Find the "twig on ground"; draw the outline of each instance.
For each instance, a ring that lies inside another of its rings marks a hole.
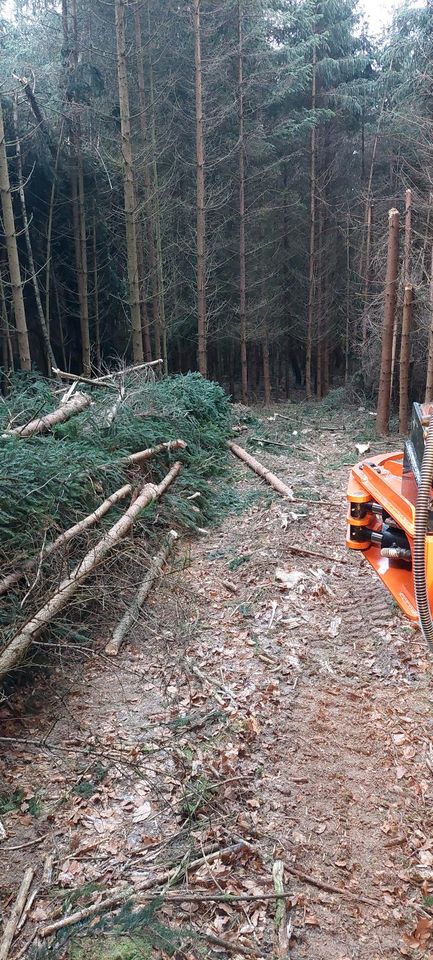
[[[285,549],[295,554],[298,554],[316,558],[326,560],[333,563],[335,562],[338,563],[345,564],[346,560],[341,558],[329,556],[329,555],[318,552],[312,551],[297,545],[286,544]]]
[[[377,906],[378,901],[372,898],[368,898],[356,893],[353,893],[342,888],[305,873],[290,865],[285,864],[285,868],[287,872],[294,876],[302,882],[309,884],[330,893],[334,893],[338,894],[344,898],[353,901],[369,905]]]
[[[34,874],[34,868],[30,867],[25,870],[24,876],[9,918],[6,924],[0,946],[0,960],[6,960],[20,920],[23,913]]]
[[[287,895],[284,890],[284,863],[280,860],[274,861],[272,872],[275,891],[275,896],[278,900],[275,915],[275,929],[277,940],[277,948],[278,956],[283,960],[289,960],[289,942],[290,938],[288,930],[286,904],[285,901]]]

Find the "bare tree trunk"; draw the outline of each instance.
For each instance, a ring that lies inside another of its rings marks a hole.
[[[129,303],[131,315],[133,361],[140,364],[143,360],[143,346],[141,328],[136,229],[135,219],[136,213],[130,121],[130,113],[127,68],[125,32],[125,0],[115,0],[115,14],[117,53],[117,65],[123,166],[125,222],[127,254],[127,264],[129,295]]]
[[[147,306],[147,301],[144,277],[145,272],[142,229],[142,224],[137,217],[136,224],[137,259],[139,282],[140,307],[142,330],[143,348],[145,361],[150,362],[152,358],[148,315]]]
[[[50,332],[50,316],[51,260],[52,229],[54,209],[54,203],[57,180],[58,165],[63,138],[64,122],[62,119],[57,148],[51,189],[48,215],[47,230],[46,267],[45,292],[45,319],[48,332]]]
[[[76,110],[71,123],[71,148],[72,158],[71,181],[71,194],[73,213],[73,224],[80,319],[82,359],[83,374],[88,377],[91,371],[89,321],[88,290],[87,245],[86,216],[83,165],[81,143],[81,121]],[[78,63],[78,29],[76,0],[72,0],[71,5],[72,31],[72,49],[71,53],[73,66],[76,70]],[[69,49],[68,32],[68,17],[66,0],[62,5],[62,20],[64,32],[64,42]]]
[[[243,30],[241,0],[238,0],[238,93],[239,115],[239,284],[240,306],[239,310],[240,322],[240,345],[241,379],[242,390],[241,395],[242,403],[248,404],[248,374],[247,351],[246,314],[246,259],[245,236],[245,158],[244,135],[244,99],[243,76]]]
[[[409,377],[410,355],[410,337],[412,321],[413,305],[413,288],[411,283],[405,284],[404,293],[403,313],[401,338],[400,359],[399,407],[399,432],[405,436],[408,431],[409,407]]]
[[[395,318],[398,276],[399,236],[399,212],[392,208],[389,212],[389,229],[384,311],[384,319],[382,339],[382,348],[377,413],[377,431],[379,435],[387,434],[389,430],[390,398],[391,371],[392,365],[392,347]]]
[[[425,403],[430,403],[433,399],[433,245],[432,243],[431,254],[430,283],[429,290],[430,322],[427,368],[425,397]]]
[[[52,268],[51,272],[55,296],[58,321],[59,337],[61,352],[63,368],[67,370],[67,362],[66,358],[64,334],[62,315],[62,307],[57,280],[54,268]]]
[[[13,357],[9,326],[8,314],[4,288],[3,279],[0,271],[0,288],[1,344],[1,350],[3,374],[3,391],[7,392],[9,385],[9,374],[13,366]]]
[[[312,352],[313,330],[315,307],[315,251],[316,209],[316,136],[315,117],[317,82],[317,50],[315,41],[313,47],[312,71],[311,108],[313,115],[313,126],[311,131],[310,150],[310,233],[309,256],[308,295],[307,329],[306,344],[306,366],[305,370],[306,390],[306,396],[309,400],[312,395]]]
[[[367,212],[366,237],[365,272],[364,280],[363,303],[362,328],[362,344],[364,348],[367,341],[367,329],[368,307],[371,279],[371,258],[372,240],[373,218],[373,204],[369,202]]]
[[[403,288],[410,282],[411,264],[412,223],[412,191],[407,188],[405,196],[404,244],[403,263]],[[397,353],[397,346],[399,331],[399,316],[397,312],[395,319],[393,334],[391,375],[390,394],[390,399],[392,403],[395,364]]]
[[[264,400],[265,406],[270,406],[271,402],[270,366],[269,359],[269,338],[267,326],[263,337],[262,346],[263,372]]]
[[[2,105],[0,101],[0,191],[4,233],[7,251],[10,278],[14,308],[15,322],[17,333],[20,367],[23,370],[31,371],[31,360],[23,295],[23,291],[12,202],[7,157]]]
[[[33,253],[30,235],[23,181],[23,176],[21,152],[21,148],[18,130],[18,118],[17,97],[14,97],[13,117],[16,146],[17,174],[18,178],[18,189],[20,200],[21,210],[28,262],[34,293],[38,317],[41,330],[48,376],[51,376],[51,369],[56,366],[56,360],[52,349],[41,300],[38,277],[34,262]]]
[[[323,203],[319,202],[318,231],[318,248],[317,263],[318,261],[317,277],[318,295],[316,298],[316,329],[315,333],[316,347],[316,394],[319,400],[323,394],[323,383],[322,379],[323,373],[323,342],[324,332],[323,328],[324,286],[323,240],[324,226],[324,214]]]
[[[152,313],[155,335],[155,355],[160,358],[161,352],[160,334],[161,320],[159,285],[155,240],[156,232],[154,203],[158,199],[152,196],[152,185],[149,166],[150,146],[147,119],[147,109],[145,87],[144,64],[140,12],[139,5],[134,5],[135,40],[137,59],[137,75],[140,111],[140,128],[144,154],[143,174],[147,240],[150,280],[152,295]],[[151,347],[145,343],[145,352]],[[145,359],[151,359],[151,354],[150,356]]]
[[[94,311],[94,324],[95,346],[95,356],[97,373],[101,374],[101,352],[100,329],[99,300],[98,260],[97,255],[97,242],[96,219],[96,201],[94,198],[93,207],[93,289]]]
[[[164,363],[164,372],[168,373],[167,336],[165,309],[165,297],[164,276],[162,254],[161,221],[159,199],[159,181],[158,176],[157,153],[153,75],[153,67],[151,55],[149,58],[149,93],[152,165],[153,186],[154,194],[154,216],[156,251],[156,262],[158,285],[160,327],[158,335],[162,340],[162,355]],[[148,28],[149,38],[151,37],[150,5],[148,0],[147,5]],[[157,357],[161,357],[161,346],[155,335],[155,348]],[[156,348],[159,344],[159,352]]]
[[[207,372],[207,338],[206,321],[205,260],[205,195],[204,172],[204,143],[203,120],[202,72],[201,57],[200,0],[193,0],[194,41],[195,51],[195,98],[196,120],[196,178],[197,212],[197,297],[198,323],[198,364],[200,373],[206,378]]]
[[[347,385],[349,378],[350,341],[350,330],[351,282],[350,284],[351,278],[350,272],[351,268],[350,255],[350,215],[347,213],[346,238],[346,315],[345,338],[345,385]]]

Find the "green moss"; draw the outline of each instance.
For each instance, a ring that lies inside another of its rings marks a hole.
[[[148,960],[151,956],[151,946],[145,938],[124,936],[125,937],[114,937],[86,938],[72,942],[70,950],[70,960]]]

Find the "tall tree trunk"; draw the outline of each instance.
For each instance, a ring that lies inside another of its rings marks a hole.
[[[238,94],[239,116],[239,295],[240,343],[241,379],[241,397],[244,404],[248,404],[248,375],[247,352],[246,303],[246,256],[245,233],[245,158],[244,135],[244,98],[243,75],[243,29],[241,0],[238,0]]]
[[[206,378],[207,372],[207,342],[205,272],[206,268],[205,255],[205,195],[204,172],[204,142],[201,49],[200,12],[200,0],[193,0],[194,41],[195,57],[195,101],[196,123],[196,185],[197,207],[197,297],[198,327],[198,364],[200,373]]]
[[[62,317],[64,313],[64,309],[62,308],[60,295],[56,275],[53,267],[51,271],[55,297],[57,313],[59,337],[62,361],[62,368],[65,372],[69,369],[66,356],[64,333],[63,322]]]
[[[160,334],[161,324],[161,297],[163,301],[163,290],[159,290],[159,269],[157,263],[155,240],[157,233],[155,211],[155,203],[157,203],[157,195],[153,196],[153,188],[149,164],[151,155],[153,159],[155,145],[149,143],[149,133],[147,119],[147,110],[145,86],[144,63],[140,11],[139,6],[135,4],[134,9],[135,41],[137,58],[137,73],[140,113],[140,128],[144,154],[143,174],[147,241],[152,302],[152,316],[154,325],[156,358],[160,358],[161,352]],[[151,69],[152,91],[153,89],[153,74]],[[152,118],[152,131],[154,126]]]
[[[433,399],[433,245],[432,243],[431,252],[430,283],[429,288],[430,325],[428,349],[427,373],[426,378],[425,403],[430,403]]]
[[[413,291],[412,284],[408,283],[404,289],[403,315],[402,324],[400,355],[399,409],[399,430],[400,434],[406,435],[408,431],[409,407],[409,378],[410,356],[410,335],[412,322],[413,302]]]
[[[312,350],[315,307],[315,257],[316,249],[315,242],[316,220],[316,149],[317,151],[315,118],[317,85],[317,50],[315,41],[313,46],[312,67],[311,108],[313,116],[313,124],[311,132],[310,149],[310,231],[309,254],[308,289],[307,335],[306,340],[306,361],[305,374],[307,399],[312,398]]]
[[[75,110],[72,118],[71,129],[71,149],[72,159],[71,182],[71,195],[73,211],[73,223],[78,294],[80,318],[82,361],[83,375],[91,376],[89,318],[88,287],[87,243],[86,212],[83,164],[81,140],[81,123],[78,111]],[[72,33],[72,67],[76,70],[79,58],[78,53],[78,28],[76,0],[72,0],[71,5]],[[63,29],[67,31],[64,40],[68,46],[67,6],[65,0],[62,9],[62,15]]]
[[[350,358],[350,335],[351,291],[351,281],[350,242],[350,214],[347,215],[346,236],[346,313],[345,336],[345,376],[344,381],[346,386],[349,380]]]
[[[10,335],[8,314],[3,280],[0,270],[0,307],[1,329],[1,363],[3,370],[3,380],[2,385],[4,393],[7,393],[9,386],[9,373],[13,368],[13,355]]]
[[[149,94],[152,164],[153,186],[154,194],[155,229],[157,275],[158,279],[158,288],[160,319],[160,336],[162,343],[158,356],[162,355],[164,362],[164,372],[168,373],[167,340],[167,335],[165,309],[165,292],[162,250],[161,217],[159,199],[159,183],[158,172],[154,92],[152,58],[149,54]],[[151,36],[150,5],[148,0],[147,5],[148,27],[149,39]]]
[[[38,318],[41,330],[48,376],[51,376],[52,368],[57,366],[55,357],[52,348],[42,305],[39,287],[38,276],[34,262],[29,226],[24,188],[21,151],[21,147],[18,130],[18,116],[17,97],[15,97],[13,108],[14,134],[15,132],[18,187],[28,263],[35,299]]]
[[[57,182],[57,174],[61,148],[63,140],[64,121],[62,119],[56,154],[50,198],[48,214],[47,231],[46,264],[45,293],[45,319],[48,332],[50,332],[50,316],[51,266],[52,230],[55,194]]]
[[[365,268],[363,299],[362,330],[362,347],[366,346],[368,332],[367,327],[368,309],[370,289],[371,279],[371,261],[372,241],[373,219],[373,204],[369,202],[367,212],[366,235]]]
[[[137,258],[139,281],[140,307],[142,328],[142,333],[144,357],[145,361],[149,363],[152,359],[149,324],[144,276],[145,273],[142,228],[142,224],[137,217],[136,224]]]
[[[380,374],[376,424],[378,434],[383,435],[389,433],[390,394],[393,332],[394,328],[398,278],[399,234],[399,212],[392,208],[389,212],[389,228],[387,262],[385,290],[384,317]]]
[[[94,326],[95,348],[95,355],[96,367],[98,374],[101,372],[101,351],[100,328],[99,293],[98,263],[97,250],[96,208],[96,199],[93,200],[93,242],[92,246],[93,258],[93,290],[94,312]]]
[[[266,326],[262,342],[263,375],[264,397],[264,403],[266,407],[270,406],[271,402],[270,364],[269,359],[269,338],[267,324]]]
[[[323,314],[325,298],[324,297],[324,269],[323,246],[324,222],[324,210],[323,203],[319,201],[317,257],[318,264],[317,277],[318,295],[316,299],[316,329],[315,333],[316,347],[316,394],[319,400],[323,394],[323,359],[324,319]]]
[[[0,191],[4,233],[7,251],[10,278],[14,308],[15,322],[17,333],[20,366],[22,370],[31,371],[30,351],[26,318],[23,295],[23,291],[12,202],[7,157],[2,105],[0,100]]]
[[[143,347],[141,327],[136,228],[135,220],[136,212],[130,120],[130,115],[125,34],[125,0],[115,0],[115,16],[117,51],[117,64],[123,167],[125,224],[127,253],[127,264],[129,295],[129,301],[132,329],[132,346],[134,363],[141,363],[143,359]]]
[[[411,267],[412,222],[412,191],[407,188],[405,196],[404,242],[403,261],[403,290],[410,281]],[[390,393],[390,399],[392,403],[395,364],[397,353],[397,346],[399,334],[399,311],[395,318],[393,334],[391,376]]]

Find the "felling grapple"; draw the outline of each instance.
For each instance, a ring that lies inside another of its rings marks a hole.
[[[433,648],[433,624],[430,610],[433,601],[433,404],[422,405],[415,403],[413,407],[410,434],[401,451],[370,457],[353,467],[348,486],[347,547],[362,552],[408,618],[419,623],[426,640]]]

